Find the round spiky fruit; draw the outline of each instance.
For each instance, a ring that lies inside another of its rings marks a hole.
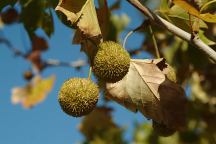
[[[129,54],[120,44],[110,41],[104,41],[106,42],[102,42],[99,46],[99,48],[94,60],[94,64],[93,69],[95,75],[100,79],[106,82],[116,82],[122,79],[127,73],[129,69],[130,63],[130,58]]]
[[[99,91],[98,87],[95,83],[90,80],[83,78],[72,78],[64,82],[59,92],[59,95],[58,100],[63,111],[68,114],[75,117],[79,117],[85,115],[86,115],[92,111],[95,107],[98,100],[99,95]]]
[[[153,121],[152,126],[155,132],[156,133],[160,136],[167,137],[175,133],[176,130],[173,129],[166,126],[166,125]]]

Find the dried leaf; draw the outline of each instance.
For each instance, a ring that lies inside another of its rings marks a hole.
[[[35,35],[32,37],[32,51],[46,51],[48,48],[49,47],[47,41],[42,37]]]
[[[128,74],[120,81],[116,83],[107,83],[106,88],[109,94],[109,97],[132,111],[135,112],[138,110],[146,117],[153,120],[164,124],[172,128],[179,129],[184,126],[186,100],[183,89],[178,85],[167,78],[167,74],[170,74],[169,68],[169,64],[165,63],[165,59],[155,59],[153,60],[131,60],[131,62]]]
[[[103,3],[105,4],[100,4],[100,6],[97,10],[97,15],[99,23],[103,38],[104,39],[106,40],[108,34],[110,30],[110,11],[108,6],[107,3]]]
[[[72,23],[70,24],[77,26],[80,30],[81,32],[90,37],[101,35],[101,33],[97,18],[96,10],[95,9],[94,0],[78,0],[80,1],[74,0],[60,0],[58,5],[56,8],[56,10],[60,11],[66,15],[68,20]]]
[[[31,80],[32,81],[25,86],[20,88],[13,88],[12,91],[12,95],[11,100],[13,104],[16,104],[21,103],[24,108],[30,108],[34,106],[43,101],[48,95],[48,94],[51,90],[53,86],[55,78],[55,76],[50,76],[49,78],[45,79],[41,79],[41,77],[40,76],[36,76]]]
[[[1,19],[4,24],[12,24],[18,21],[19,19],[19,15],[16,9],[12,8],[8,8],[7,10],[1,13]]]

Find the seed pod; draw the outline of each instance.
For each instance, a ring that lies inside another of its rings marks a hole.
[[[127,74],[130,64],[130,58],[129,54],[122,46],[117,43],[111,41],[107,41],[102,43],[99,45],[99,48],[94,60],[94,64],[93,69],[95,75],[100,79],[106,82],[112,82],[112,83],[116,82],[120,80]]]
[[[83,78],[72,78],[64,82],[59,92],[59,95],[58,100],[63,111],[69,115],[76,117],[80,117],[81,116],[86,115],[92,111],[95,107],[98,100],[99,94],[99,90],[97,85],[90,80]]]

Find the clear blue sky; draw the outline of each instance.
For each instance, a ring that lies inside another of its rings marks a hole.
[[[62,112],[57,100],[58,91],[63,81],[71,77],[86,77],[88,72],[88,67],[83,68],[81,72],[78,72],[71,68],[60,67],[47,69],[42,73],[44,77],[54,74],[58,77],[57,78],[54,88],[45,101],[30,110],[23,109],[20,105],[13,105],[10,100],[11,94],[11,89],[14,87],[26,85],[22,77],[22,73],[26,70],[30,69],[31,65],[20,57],[15,57],[4,45],[0,44],[0,144],[73,144],[82,140],[83,138],[79,132],[77,127],[81,119],[71,117]],[[55,18],[55,32],[49,41],[50,50],[43,54],[43,58],[46,59],[51,58],[63,61],[74,61],[78,59],[86,59],[85,55],[80,53],[79,46],[71,45],[72,35],[73,37],[72,30],[66,27]],[[130,140],[132,138],[133,124],[135,121],[142,122],[146,120],[141,114],[135,114],[127,110],[123,107],[115,103],[110,103],[115,109],[113,114],[113,118],[119,125],[129,127],[125,135],[126,139]],[[0,35],[3,33],[7,38],[11,40],[14,46],[22,50],[26,48],[30,47],[29,41],[23,28],[22,25],[14,25],[12,26],[8,26],[1,30]],[[137,11],[132,8],[125,0],[122,4],[122,10],[115,13],[126,13],[132,19],[128,27],[129,28],[136,28],[142,21],[142,19]],[[140,34],[135,34],[130,37],[127,43],[127,47],[134,48],[139,47],[143,38]],[[121,36],[122,39],[126,34],[125,32]],[[113,0],[109,0],[108,2],[113,2]],[[141,55],[138,57],[142,57],[145,55]]]

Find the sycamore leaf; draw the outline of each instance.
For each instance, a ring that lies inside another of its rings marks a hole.
[[[187,11],[186,11],[179,6],[177,5],[172,6],[169,10],[168,10],[164,12],[162,10],[161,12],[166,16],[168,17],[166,18],[177,26],[184,30],[188,32],[191,32],[191,28],[189,19],[189,15],[188,15]],[[208,28],[207,24],[201,19],[199,19],[195,17],[191,17],[191,19],[190,19],[192,23],[197,22],[195,21],[199,21],[198,26],[201,28]]]
[[[201,6],[200,11],[201,12],[205,10],[211,5],[214,3],[216,3],[216,0],[212,0],[207,2]]]
[[[200,12],[186,1],[182,0],[173,0],[173,2],[174,4],[179,6],[190,14],[207,22],[214,23],[216,23],[216,15],[215,15],[208,13],[204,13],[200,14]]]
[[[197,18],[200,18],[205,21],[211,23],[216,23],[216,15],[214,15],[209,13],[205,13],[203,14],[199,14],[201,15]]]
[[[216,43],[213,41],[209,39],[204,35],[204,31],[202,30],[200,30],[199,33],[199,37],[205,44],[210,45],[215,45]]]
[[[55,76],[50,76],[49,78],[45,79],[41,79],[41,77],[39,76],[35,76],[31,81],[31,82],[27,84],[27,85],[23,87],[13,88],[12,91],[12,95],[11,100],[13,104],[16,104],[21,103],[24,108],[30,108],[45,100],[44,99],[48,96],[48,94],[51,90],[53,86],[55,78]]]
[[[84,35],[91,37],[101,35],[101,33],[97,18],[96,10],[95,9],[94,0],[78,0],[80,1],[74,0],[60,0],[58,5],[56,8],[56,10],[60,11],[66,15],[68,20],[72,23],[70,24],[77,26]]]
[[[173,3],[179,6],[185,10],[192,15],[197,16],[195,17],[199,17],[199,11],[191,5],[188,3],[186,2],[188,1],[180,0],[173,0]]]
[[[164,12],[169,11],[169,1],[167,0],[161,0],[160,5],[160,12]]]
[[[107,83],[106,88],[109,94],[109,97],[132,111],[136,112],[138,109],[142,114],[148,118],[158,122],[163,123],[168,126],[172,128],[179,129],[184,127],[185,112],[185,108],[186,100],[183,89],[178,85],[167,78],[170,73],[168,64],[166,64],[164,59],[156,59],[152,60],[131,60],[131,62],[128,74],[120,81],[116,83]]]
[[[55,10],[60,11],[66,15],[68,20],[71,21],[72,24],[76,23],[81,16],[82,14],[82,9],[87,1],[88,0],[78,0],[80,1],[74,0],[59,0],[59,2]]]
[[[106,38],[110,30],[110,11],[108,5],[104,3],[104,0],[102,0],[101,2],[100,0],[99,6],[100,6],[97,10],[97,14],[98,20],[102,34],[104,40],[105,39],[106,41]]]

